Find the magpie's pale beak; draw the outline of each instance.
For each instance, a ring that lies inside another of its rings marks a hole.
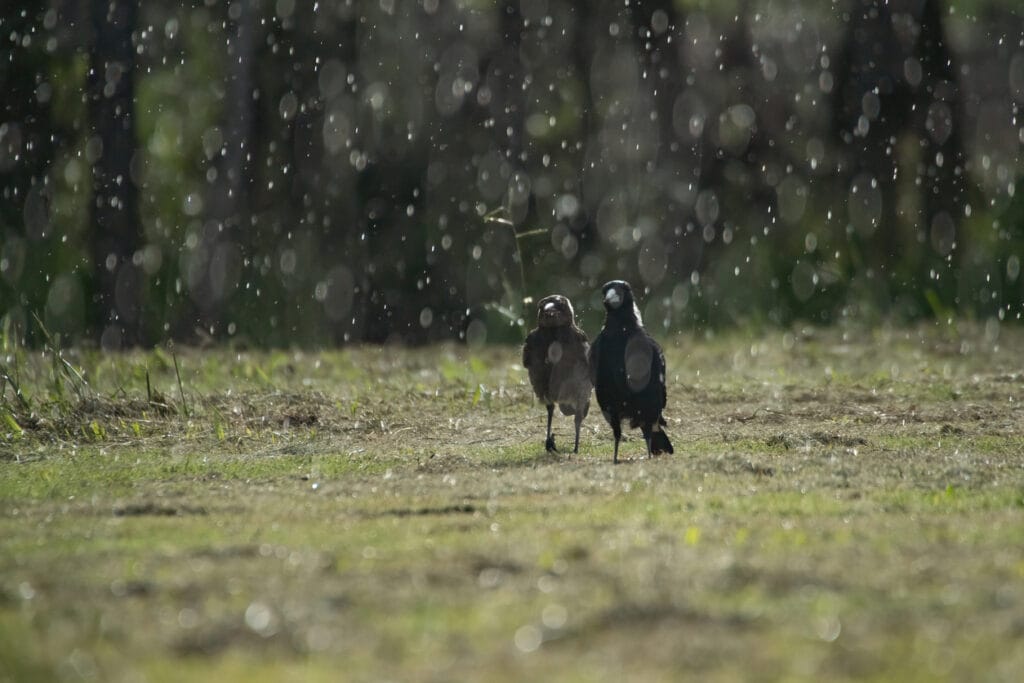
[[[608,304],[617,307],[621,302],[621,297],[616,289],[611,288],[605,293],[604,301]]]

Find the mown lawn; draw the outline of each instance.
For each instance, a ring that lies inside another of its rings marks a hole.
[[[610,432],[593,406],[577,457],[544,453],[544,410],[534,403],[516,348],[353,349],[318,353],[171,349],[117,356],[65,351],[70,367],[84,371],[84,382],[50,354],[7,348],[0,359],[22,393],[7,381],[0,406],[0,680],[214,681],[796,680],[1017,681],[1024,668],[1024,330],[987,328],[802,330],[668,339],[670,430],[677,454],[648,460],[637,433],[622,447],[628,461],[612,466]],[[555,432],[560,445],[571,444],[571,418],[561,418]]]

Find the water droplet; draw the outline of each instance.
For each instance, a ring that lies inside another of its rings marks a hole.
[[[525,625],[516,630],[514,641],[517,648],[524,653],[531,653],[535,651],[540,647],[543,638],[540,629],[532,625]]]

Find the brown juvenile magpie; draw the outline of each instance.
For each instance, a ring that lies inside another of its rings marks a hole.
[[[594,341],[589,353],[589,366],[598,404],[606,420],[612,428],[615,441],[613,461],[617,463],[622,421],[628,420],[631,428],[640,428],[646,443],[648,456],[674,452],[671,442],[662,428],[667,424],[662,414],[667,401],[666,380],[666,364],[662,348],[645,330],[629,284],[621,280],[607,282],[602,288],[603,304],[606,311],[604,326]]]
[[[528,334],[523,347],[522,360],[537,398],[547,406],[547,435],[545,446],[550,453],[556,451],[552,427],[553,410],[556,403],[564,415],[573,415],[575,424],[575,442],[573,452],[578,453],[581,423],[588,413],[592,386],[587,362],[588,342],[586,334],[575,325],[574,312],[569,299],[560,295],[550,295],[540,300],[538,306],[537,327]]]

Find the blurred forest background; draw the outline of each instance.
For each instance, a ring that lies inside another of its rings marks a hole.
[[[70,344],[92,340],[110,349],[167,341],[307,346],[459,338],[475,343],[517,339],[534,318],[522,298],[557,292],[571,296],[591,332],[600,320],[597,287],[608,278],[629,278],[641,294],[646,322],[656,334],[702,326],[967,318],[998,325],[1024,313],[1024,205],[1021,152],[1024,141],[1024,8],[1018,0],[629,0],[621,3],[580,0],[18,0],[0,8],[0,308],[5,330],[39,344],[44,326]]]

